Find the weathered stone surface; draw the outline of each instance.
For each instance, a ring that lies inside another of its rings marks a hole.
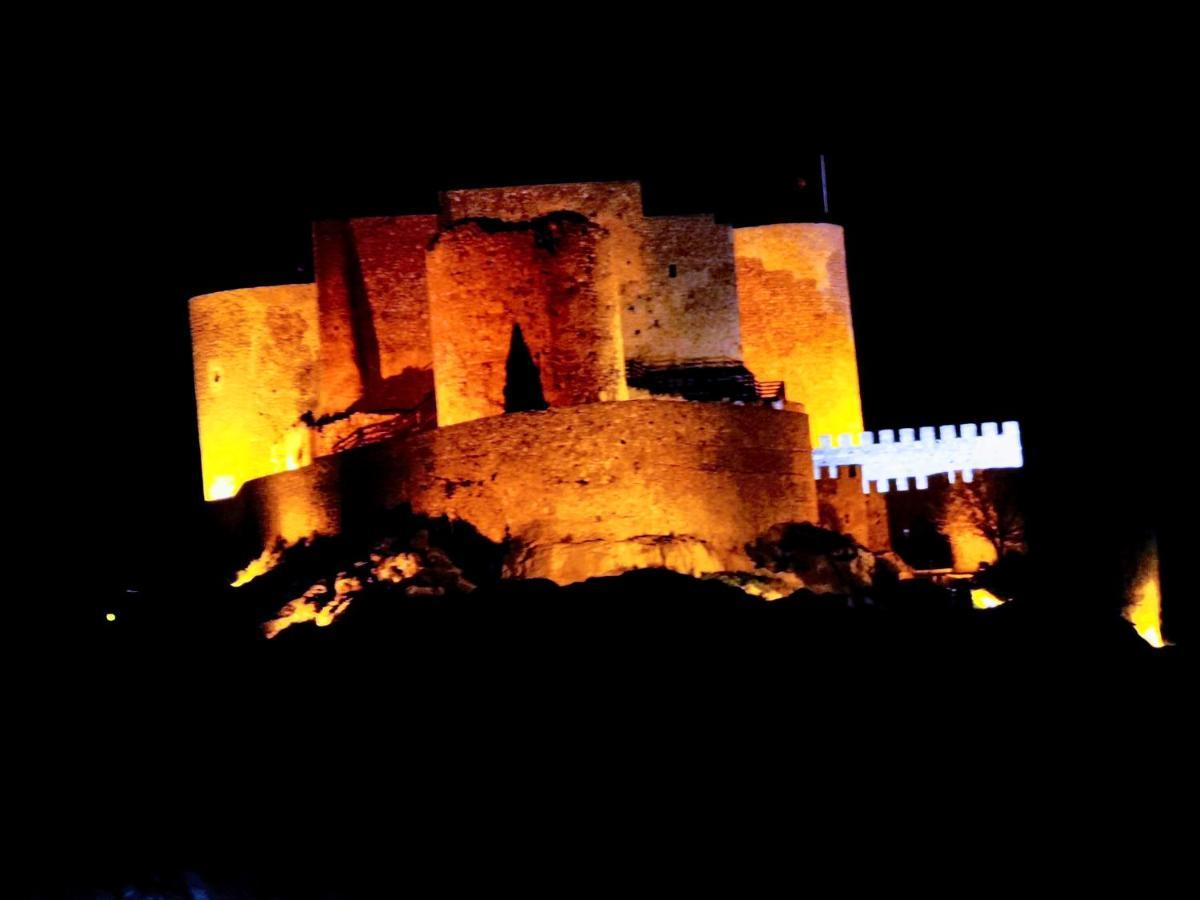
[[[189,305],[203,482],[207,500],[234,494],[247,480],[307,464],[310,459],[306,429],[297,426],[301,415],[314,405],[318,350],[317,299],[314,285],[288,285],[221,292],[194,297]]]
[[[625,377],[617,313],[610,297],[600,292],[596,281],[597,245],[604,233],[598,226],[575,214],[555,214],[512,226],[495,220],[468,220],[442,230],[428,256],[428,276],[439,426],[451,425],[504,412],[508,362],[517,326],[539,372],[544,400],[552,406],[621,399],[625,396]]]
[[[809,415],[814,443],[823,434],[857,433],[863,430],[862,414],[842,228],[832,224],[781,224],[733,229],[744,363],[761,380],[784,380],[788,398],[803,403]]]
[[[626,358],[657,363],[702,359],[742,360],[738,302],[731,227],[716,224],[711,216],[645,218],[642,223],[645,280],[639,290],[638,298],[624,307]]]
[[[752,568],[743,547],[776,522],[817,520],[806,416],[759,407],[650,401],[595,404],[486,418],[318,460],[305,469],[254,482],[234,501],[264,542],[311,515],[311,531],[336,531],[344,522],[407,502],[420,514],[466,520],[492,541],[513,538],[521,547],[516,564],[525,575],[570,580],[646,565],[663,565],[692,573]]]
[[[597,292],[617,304],[625,358],[662,362],[707,358],[740,359],[739,323],[731,228],[716,224],[711,216],[644,217],[640,186],[634,182],[560,184],[447,192],[442,195],[443,216],[446,221],[471,217],[487,217],[515,223],[563,210],[578,212],[606,230],[597,252]]]
[[[319,415],[331,415],[351,408],[370,410],[414,408],[432,389],[432,361],[425,259],[428,245],[437,228],[436,215],[416,215],[325,221],[314,225],[314,254],[321,320],[321,367]]]
[[[350,223],[355,243],[365,299],[370,311],[371,335],[377,348],[375,357],[366,357],[372,378],[366,387],[368,408],[413,408],[433,389],[428,290],[426,283],[426,252],[438,225],[435,214],[351,219]]]
[[[576,212],[604,228],[604,238],[597,247],[597,266],[594,274],[596,294],[615,311],[615,325],[624,343],[636,326],[623,319],[622,311],[636,299],[645,283],[642,243],[642,197],[638,182],[592,182],[451,191],[441,194],[443,224],[467,218],[492,218],[511,223],[523,222],[562,211]],[[623,356],[628,353],[622,345]]]
[[[352,231],[347,221],[324,221],[315,223],[313,229],[314,267],[316,280],[319,317],[319,363],[314,383],[317,399],[315,412],[319,417],[344,412],[362,396],[364,382],[362,376],[352,296],[358,279]]]

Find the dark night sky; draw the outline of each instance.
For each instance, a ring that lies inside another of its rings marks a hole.
[[[46,453],[55,481],[77,496],[101,493],[76,526],[93,539],[89,553],[106,586],[154,578],[174,554],[203,553],[186,303],[193,294],[236,287],[312,279],[308,226],[313,217],[430,211],[441,187],[639,177],[651,213],[709,211],[739,223],[812,219],[815,190],[797,191],[798,176],[815,185],[816,153],[828,155],[832,220],[845,226],[865,412],[869,429],[1016,418],[1022,421],[1030,463],[1043,473],[1043,497],[1063,491],[1048,522],[1078,503],[1097,504],[1082,486],[1112,471],[1131,403],[1139,404],[1137,428],[1171,426],[1154,386],[1172,356],[1156,349],[1169,336],[1167,290],[1153,262],[1170,244],[1146,225],[1144,197],[1158,197],[1164,163],[1159,143],[1131,157],[1128,144],[1078,137],[1052,125],[1054,110],[985,109],[968,121],[952,107],[899,111],[837,136],[758,109],[645,104],[623,129],[601,129],[592,121],[512,107],[433,112],[432,104],[361,124],[362,108],[338,110],[341,117],[283,114],[252,99],[227,116],[206,107],[164,122],[129,111],[94,113],[78,126],[92,137],[91,153],[73,161],[80,186],[55,211],[72,252],[49,263],[72,300],[39,310],[52,319],[69,309],[73,327],[50,378],[55,396],[70,401],[73,439]],[[1121,489],[1142,519],[1161,517],[1130,491]],[[1082,428],[1102,440],[1075,441]]]

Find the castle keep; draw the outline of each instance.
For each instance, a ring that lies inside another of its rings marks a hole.
[[[523,550],[510,563],[511,573],[567,581],[655,564],[695,573],[749,567],[744,546],[776,522],[812,521],[844,531],[873,550],[890,547],[882,489],[910,475],[1014,464],[971,452],[974,435],[953,435],[954,445],[902,439],[903,459],[865,446],[842,229],[833,224],[803,223],[731,228],[707,216],[645,216],[637,182],[615,182],[450,191],[442,194],[438,214],[325,221],[314,226],[315,284],[239,289],[192,298],[190,306],[204,495],[264,544],[337,531],[367,513],[409,502],[415,511],[467,520],[492,540],[515,539]],[[1016,437],[1014,422],[1002,431],[987,424],[983,437]]]

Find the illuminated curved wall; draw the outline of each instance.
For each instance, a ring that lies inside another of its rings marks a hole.
[[[762,381],[784,380],[788,399],[802,403],[810,419],[812,437],[862,432],[863,422],[842,228],[831,224],[780,224],[733,229],[744,364]]]
[[[318,351],[317,298],[314,284],[251,288],[203,295],[190,299],[189,310],[193,347],[194,375],[205,499],[231,496],[248,480],[302,466],[309,461],[308,433],[298,419],[314,405]]]
[[[492,541],[513,537],[525,546],[510,573],[567,582],[648,565],[661,565],[689,572],[752,568],[743,546],[775,523],[818,519],[807,420],[803,414],[760,407],[643,400],[575,406],[485,418],[316,460],[310,467],[250,483],[232,504],[241,504],[264,544],[285,531],[305,531],[296,523],[311,514],[310,532],[330,532],[371,513],[409,502],[418,513],[466,520]]]

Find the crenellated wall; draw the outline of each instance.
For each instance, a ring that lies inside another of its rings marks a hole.
[[[945,474],[952,483],[959,477],[970,483],[976,470],[1019,469],[1024,465],[1019,422],[1008,421],[1001,424],[990,422],[915,428],[901,428],[898,433],[891,429],[856,434],[818,435],[814,452],[815,478],[822,479],[823,469],[852,466],[861,469],[863,491],[873,488],[880,493],[887,493],[894,487],[897,491],[926,490],[930,475]]]
[[[491,540],[515,537],[525,548],[512,562],[511,574],[568,582],[655,564],[692,572],[751,567],[743,546],[777,522],[818,520],[806,416],[759,407],[646,400],[595,404],[485,418],[318,460],[305,469],[253,482],[235,500],[264,543],[277,533],[294,540],[310,515],[309,531],[332,531],[408,501],[416,512],[465,519]]]
[[[309,458],[308,431],[297,424],[301,415],[314,407],[318,348],[317,298],[314,284],[241,289],[193,297],[189,304],[199,436],[205,497],[210,500],[232,495],[248,480],[306,464]]]
[[[715,223],[711,216],[653,217],[642,220],[645,280],[636,300],[623,307],[626,358],[656,363],[675,362],[705,358],[741,360],[740,318],[735,273],[732,228]]]
[[[558,213],[515,224],[491,220],[466,220],[443,228],[428,254],[427,264],[434,371],[439,425],[446,426],[504,412],[509,359],[516,341],[523,341],[538,370],[544,400],[551,405],[568,405],[625,398],[626,394],[618,315],[610,295],[601,291],[596,278],[597,248],[604,230],[576,213]]]
[[[741,338],[745,365],[761,380],[784,380],[788,398],[803,403],[810,418],[813,437],[824,434],[858,433],[864,430],[842,228],[831,224],[778,224],[734,229],[738,295],[741,314]]]
[[[890,529],[888,522],[887,498],[882,493],[863,493],[861,469],[856,466],[840,466],[836,477],[827,477],[816,481],[819,523],[823,527],[851,536],[861,545],[874,552],[891,551]]]

